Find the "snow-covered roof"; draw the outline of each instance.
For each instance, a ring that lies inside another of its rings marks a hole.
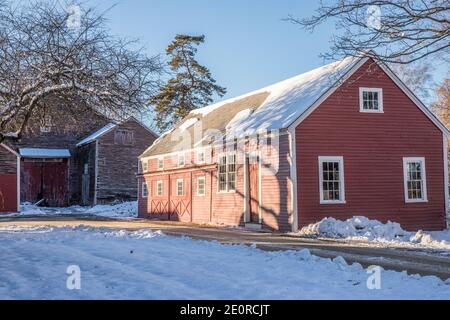
[[[82,140],[75,145],[78,147],[84,145],[96,140],[96,139],[105,134],[111,130],[116,127],[116,124],[110,123],[98,130],[93,133]]]
[[[21,156],[21,157],[28,158],[67,158],[71,157],[70,151],[67,149],[57,149],[37,148],[19,148],[19,152]]]
[[[170,150],[175,144],[172,140],[180,140],[176,136],[180,136],[180,127],[192,130],[192,118],[199,118],[202,122],[202,130],[214,129],[231,133],[235,138],[244,135],[251,135],[264,130],[285,129],[295,121],[323,95],[339,83],[346,73],[362,59],[349,57],[339,61],[335,62],[280,82],[249,93],[198,109],[194,110],[169,133],[165,135],[144,152],[142,157],[171,152],[180,150]]]
[[[231,99],[199,109],[193,110],[191,114],[200,114],[204,116],[217,109],[231,102],[245,97],[263,92],[269,92],[269,96],[266,99],[245,121],[238,123],[230,129],[239,132],[246,132],[251,134],[255,131],[287,128],[293,122],[327,91],[341,79],[360,58],[349,57],[344,59],[318,68],[286,80],[232,99]]]

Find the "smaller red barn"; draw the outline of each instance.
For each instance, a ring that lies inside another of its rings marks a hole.
[[[20,158],[19,154],[6,144],[1,143],[0,146],[0,212],[18,212],[20,200],[19,196],[20,184]]]

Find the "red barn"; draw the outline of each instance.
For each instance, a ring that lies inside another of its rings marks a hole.
[[[368,58],[348,58],[259,90],[200,109],[193,111],[171,131],[165,134],[140,156],[139,193],[139,216],[146,218],[229,225],[295,232],[298,228],[330,216],[341,220],[360,215],[385,222],[389,220],[398,222],[407,230],[440,230],[446,228],[448,198],[447,129],[400,80],[386,65]]]
[[[19,209],[20,197],[19,199],[20,191],[20,156],[14,149],[6,144],[0,143],[0,213],[5,212],[17,212]]]

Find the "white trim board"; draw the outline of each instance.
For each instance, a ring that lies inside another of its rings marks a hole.
[[[427,189],[426,166],[425,157],[403,157],[403,173],[404,195],[404,199],[405,203],[417,203],[428,202]],[[422,194],[422,199],[409,199],[408,194],[407,178],[408,176],[407,164],[410,162],[420,162],[421,164],[422,190],[421,188]]]
[[[433,114],[395,74],[391,69],[382,62],[373,60],[388,76],[410,99],[441,131],[446,134],[450,134],[450,130]],[[295,120],[288,126],[288,129],[297,127],[302,122],[316,109],[330,96],[361,67],[370,59],[367,56],[359,60],[350,70],[327,91],[307,109]]]

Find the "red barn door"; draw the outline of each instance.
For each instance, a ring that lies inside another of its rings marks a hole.
[[[21,187],[21,197],[22,201],[31,202],[33,203],[45,198],[45,204],[54,207],[61,207],[67,205],[67,160],[65,159],[38,160],[34,159],[26,159],[22,162]]]

